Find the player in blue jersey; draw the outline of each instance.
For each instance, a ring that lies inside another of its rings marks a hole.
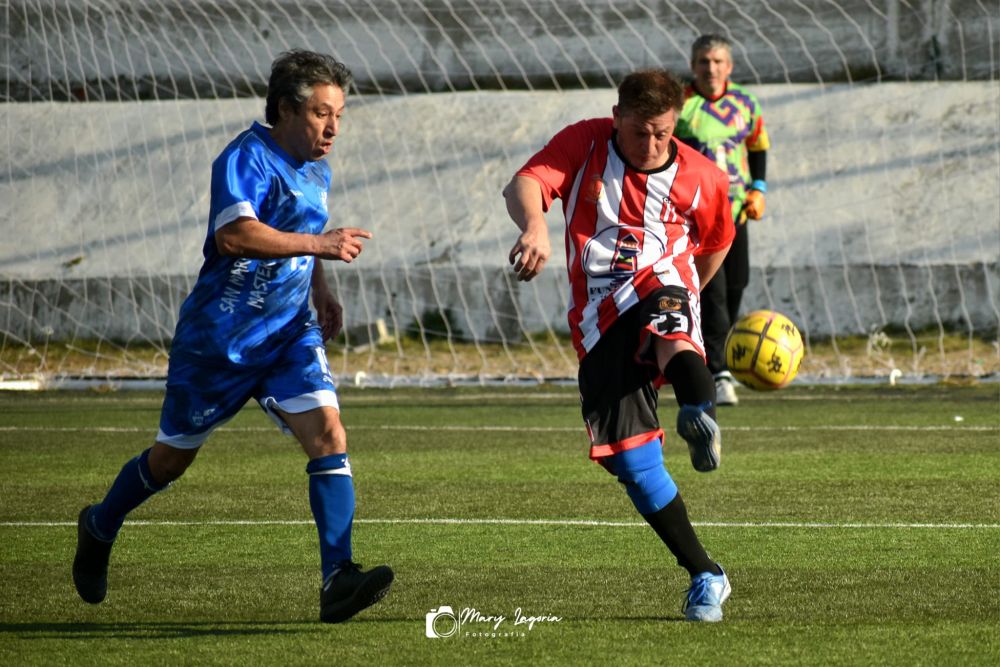
[[[324,159],[336,138],[352,73],[328,55],[292,50],[273,61],[264,113],[269,127],[255,122],[227,146],[212,164],[211,203],[203,265],[195,286],[181,308],[171,350],[165,398],[155,444],[125,464],[101,503],[84,507],[78,518],[78,544],[73,566],[74,583],[83,600],[97,604],[106,597],[109,552],[128,512],[184,474],[210,433],[233,416],[253,397],[286,434],[294,435],[308,455],[309,499],[319,534],[322,575],[319,618],[326,622],[342,622],[381,599],[390,589],[394,572],[384,565],[363,572],[352,560],[351,533],[355,504],[352,474],[335,388],[326,360],[324,341],[340,331],[342,308],[327,286],[320,259],[354,261],[371,233],[354,227],[323,231],[328,218],[327,197],[332,172]],[[317,314],[314,318],[309,307],[310,293]]]

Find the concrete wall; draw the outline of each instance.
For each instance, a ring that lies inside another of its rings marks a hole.
[[[45,3],[11,0],[9,11],[0,13],[0,35],[9,45],[9,66],[0,70],[0,88],[12,100],[69,99],[110,100],[232,97],[263,93],[272,57],[293,46],[333,52],[354,70],[361,92],[380,93],[599,86],[611,86],[629,69],[656,64],[686,71],[692,38],[707,31],[727,34],[735,44],[735,63],[745,80],[759,83],[884,81],[889,80],[995,80],[1000,77],[999,18],[995,3],[972,0],[840,0],[815,6],[795,0],[771,0],[765,4],[699,0],[591,2],[580,0],[521,2],[469,0],[423,3],[388,0],[263,0],[252,3],[197,0],[53,0]]]
[[[745,304],[789,311],[812,336],[866,331],[873,326],[946,326],[991,334],[997,331],[1000,175],[1000,19],[994,3],[953,0],[898,1],[842,0],[816,8],[797,0],[772,0],[764,5],[699,0],[666,2],[435,2],[429,14],[416,3],[279,1],[218,6],[198,0],[134,2],[14,1],[0,15],[5,62],[0,89],[7,98],[50,101],[3,104],[0,118],[7,148],[0,184],[0,341],[96,338],[161,340],[170,336],[181,300],[197,272],[206,231],[209,162],[235,134],[263,115],[260,97],[238,97],[262,91],[271,57],[292,45],[333,51],[353,67],[364,95],[351,95],[342,135],[332,156],[331,225],[366,227],[376,233],[360,263],[328,272],[357,326],[381,317],[402,330],[424,315],[446,310],[458,329],[491,340],[564,325],[565,299],[559,242],[549,270],[533,285],[511,285],[504,260],[515,235],[498,192],[516,168],[560,127],[582,117],[607,115],[614,100],[613,82],[627,69],[654,63],[685,70],[690,40],[701,31],[723,31],[735,41],[736,80],[753,83],[770,129],[768,216],[750,234],[754,275]],[[444,92],[452,89],[505,87],[560,90]],[[553,239],[561,238],[561,215],[557,209],[548,216]],[[88,99],[89,104],[60,104],[59,99]]]
[[[865,334],[881,329],[946,330],[992,337],[1000,336],[1000,263],[922,266],[837,266],[754,270],[743,301],[747,309],[770,308],[785,313],[795,321],[809,338]],[[445,320],[452,336],[484,342],[524,342],[524,332],[568,332],[564,278],[552,270],[529,284],[513,281],[509,271],[462,265],[452,272],[364,270],[330,277],[330,285],[341,297],[353,345],[368,344],[372,336],[365,324],[384,319],[390,334],[438,337],[446,335]],[[46,340],[170,341],[177,312],[193,281],[187,276],[162,277],[24,281],[0,280],[0,337],[12,342],[29,341],[38,346]]]
[[[938,265],[995,262],[1000,253],[997,203],[1000,198],[1000,81],[823,86],[775,85],[753,87],[763,106],[773,143],[768,155],[768,212],[764,220],[752,224],[751,249],[755,266]],[[262,115],[261,99],[72,104],[9,104],[2,115],[9,126],[9,160],[0,180],[0,275],[23,280],[196,275],[206,237],[210,162],[232,137]],[[514,171],[558,129],[580,118],[607,115],[616,98],[612,89],[561,92],[490,92],[351,98],[330,162],[334,175],[330,196],[331,225],[368,228],[376,234],[360,264],[400,268],[481,266],[488,270],[502,267],[515,233],[499,193]],[[552,238],[562,238],[561,211],[555,206],[549,216]],[[556,242],[552,268],[563,262]]]
[[[792,315],[809,335],[864,333],[874,327],[944,327],[990,335],[997,334],[1000,173],[1000,87],[996,82],[824,86],[756,86],[770,126],[768,215],[752,225],[751,254],[755,272],[744,302],[747,308],[774,307]],[[6,107],[12,158],[0,188],[0,336],[10,340],[80,339],[161,340],[170,337],[178,308],[198,270],[207,227],[209,160],[260,112],[261,100],[66,105],[17,103]],[[332,157],[331,225],[369,228],[376,234],[358,263],[330,266],[328,277],[345,302],[349,325],[361,325],[382,318],[399,331],[446,316],[459,331],[486,339],[516,340],[522,331],[565,330],[561,212],[555,206],[548,216],[555,255],[540,280],[525,286],[511,282],[504,260],[517,232],[508,219],[499,192],[513,171],[559,127],[580,117],[606,114],[614,99],[613,90],[560,92],[492,92],[353,99]]]

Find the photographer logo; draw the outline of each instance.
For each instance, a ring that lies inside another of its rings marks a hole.
[[[442,605],[436,608],[432,608],[426,615],[426,619],[425,636],[429,638],[444,638],[453,636],[460,630],[460,622],[450,606]]]
[[[511,617],[498,614],[485,614],[474,608],[467,607],[456,613],[450,605],[439,605],[428,612],[425,617],[425,637],[433,639],[456,637],[471,638],[523,638],[535,628],[536,624],[556,623],[563,621],[561,617],[549,614],[527,615],[519,606]]]

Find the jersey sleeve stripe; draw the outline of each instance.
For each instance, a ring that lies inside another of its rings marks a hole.
[[[217,215],[213,224],[213,231],[217,231],[226,225],[242,217],[250,217],[258,220],[258,216],[250,202],[246,201],[242,201],[231,205],[223,210]]]

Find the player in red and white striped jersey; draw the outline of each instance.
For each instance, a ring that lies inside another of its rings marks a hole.
[[[664,467],[661,448],[665,436],[657,417],[657,386],[670,382],[680,407],[676,430],[686,440],[695,469],[713,471],[719,464],[721,437],[715,418],[714,379],[705,365],[700,319],[700,291],[720,266],[734,236],[726,176],[711,161],[672,137],[684,99],[682,85],[666,70],[643,70],[625,77],[610,118],[584,120],[561,130],[517,172],[504,191],[509,214],[522,232],[508,256],[519,280],[532,280],[543,268],[551,251],[544,214],[555,199],[561,199],[566,222],[565,239],[570,290],[569,326],[580,361],[579,383],[584,417],[591,440],[590,456],[619,478],[635,505],[693,579],[685,609],[689,620],[721,620],[721,605],[730,592],[728,578],[705,551],[694,532],[677,488]]]

